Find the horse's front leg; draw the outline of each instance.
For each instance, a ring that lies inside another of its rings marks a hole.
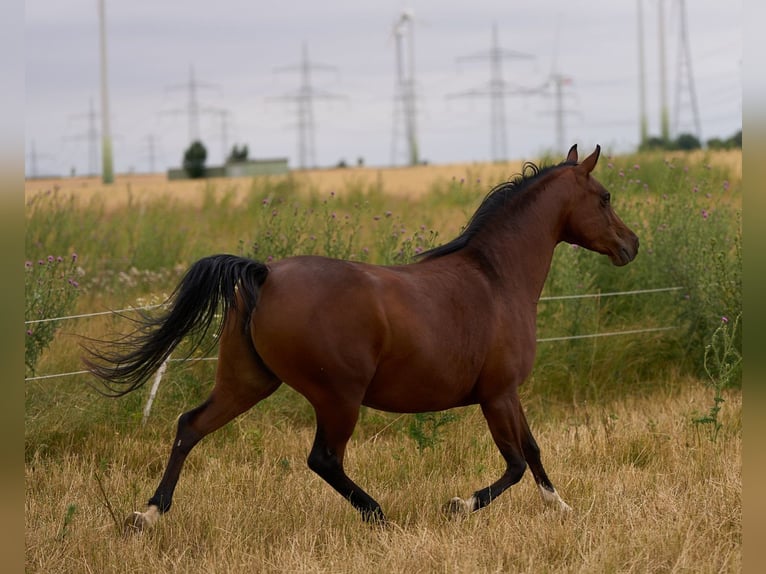
[[[481,404],[482,411],[487,422],[493,438],[506,462],[506,470],[499,479],[489,486],[477,491],[469,499],[454,498],[445,505],[445,511],[452,514],[467,514],[489,505],[498,496],[521,479],[527,467],[525,459],[522,439],[523,435],[521,420],[519,414],[520,406],[518,396],[514,393],[494,398]]]

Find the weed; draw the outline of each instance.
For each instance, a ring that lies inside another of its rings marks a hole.
[[[694,417],[693,422],[698,425],[706,425],[709,429],[709,439],[715,443],[722,425],[718,417],[724,400],[722,391],[739,379],[742,357],[735,343],[741,315],[738,315],[731,324],[727,317],[722,317],[720,324],[711,337],[711,342],[705,347],[704,360],[704,368],[708,378],[707,382],[714,390],[713,404],[706,414]]]
[[[76,504],[69,504],[66,511],[64,516],[62,525],[58,533],[57,538],[59,541],[63,541],[67,537],[69,533],[69,528],[72,522],[77,509]]]
[[[25,342],[25,362],[27,375],[34,375],[36,365],[41,354],[51,342],[60,323],[51,319],[69,314],[74,307],[75,301],[79,293],[79,280],[81,273],[76,264],[78,254],[73,254],[67,264],[63,257],[50,255],[35,262],[28,260],[25,264],[25,320],[27,328]]]
[[[442,412],[433,412],[417,413],[413,415],[407,428],[408,436],[416,442],[418,450],[421,454],[426,448],[432,448],[441,441],[440,429],[459,418],[457,414],[449,411]]]

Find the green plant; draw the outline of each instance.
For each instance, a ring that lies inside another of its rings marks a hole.
[[[413,415],[407,428],[408,436],[416,442],[418,450],[421,454],[427,448],[431,448],[440,442],[439,429],[444,426],[458,419],[458,415],[449,411],[442,412],[433,412],[417,413]]]
[[[64,257],[51,255],[34,263],[27,260],[25,264],[25,322],[26,326],[25,349],[25,363],[27,375],[34,375],[36,365],[42,353],[51,342],[58,327],[58,322],[52,320],[70,312],[73,308],[79,292],[79,284],[77,280],[79,270],[76,264],[78,254],[73,254],[68,264],[64,262]]]
[[[707,425],[710,430],[710,440],[715,442],[723,424],[717,419],[723,402],[723,390],[739,380],[741,367],[742,357],[737,347],[736,342],[741,315],[738,315],[731,324],[727,317],[722,317],[720,324],[711,337],[711,342],[705,347],[704,360],[704,369],[708,377],[708,385],[712,387],[714,391],[713,404],[705,415],[698,416],[693,418],[694,423],[698,425]]]
[[[65,513],[62,525],[59,531],[57,538],[58,540],[63,541],[67,536],[69,532],[69,527],[73,519],[76,512],[77,508],[75,504],[69,504]]]

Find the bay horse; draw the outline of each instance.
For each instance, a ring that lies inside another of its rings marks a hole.
[[[307,465],[355,507],[367,522],[386,522],[380,505],[344,472],[344,455],[362,406],[397,413],[424,413],[478,403],[507,468],[494,483],[473,493],[468,499],[454,498],[444,505],[448,513],[467,514],[481,509],[521,479],[528,465],[544,502],[563,511],[571,510],[559,495],[547,475],[519,399],[518,387],[532,371],[536,345],[536,308],[558,242],[573,243],[609,257],[614,265],[624,266],[637,256],[639,240],[614,212],[609,193],[591,174],[600,156],[600,146],[579,164],[575,144],[561,164],[540,168],[529,162],[515,180],[498,185],[488,194],[458,237],[419,256],[413,264],[382,266],[316,256],[294,256],[268,264],[224,253],[194,262],[172,294],[166,311],[155,317],[143,315],[134,334],[89,351],[83,358],[90,371],[101,379],[109,394],[123,395],[140,387],[188,334],[198,346],[220,310],[218,359],[214,387],[207,401],[180,416],[165,473],[144,512],[134,512],[125,522],[128,531],[149,529],[169,508],[186,457],[200,440],[269,396],[284,382],[306,397],[316,412],[316,432]]]

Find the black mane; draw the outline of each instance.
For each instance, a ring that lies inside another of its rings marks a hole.
[[[437,258],[457,251],[465,247],[470,241],[483,227],[491,216],[500,208],[517,198],[522,199],[526,191],[547,174],[563,166],[577,164],[567,161],[554,165],[539,167],[531,162],[524,162],[521,173],[515,175],[511,180],[497,185],[490,191],[475,212],[460,235],[448,242],[442,245],[421,253],[418,257],[422,259],[428,259]]]

